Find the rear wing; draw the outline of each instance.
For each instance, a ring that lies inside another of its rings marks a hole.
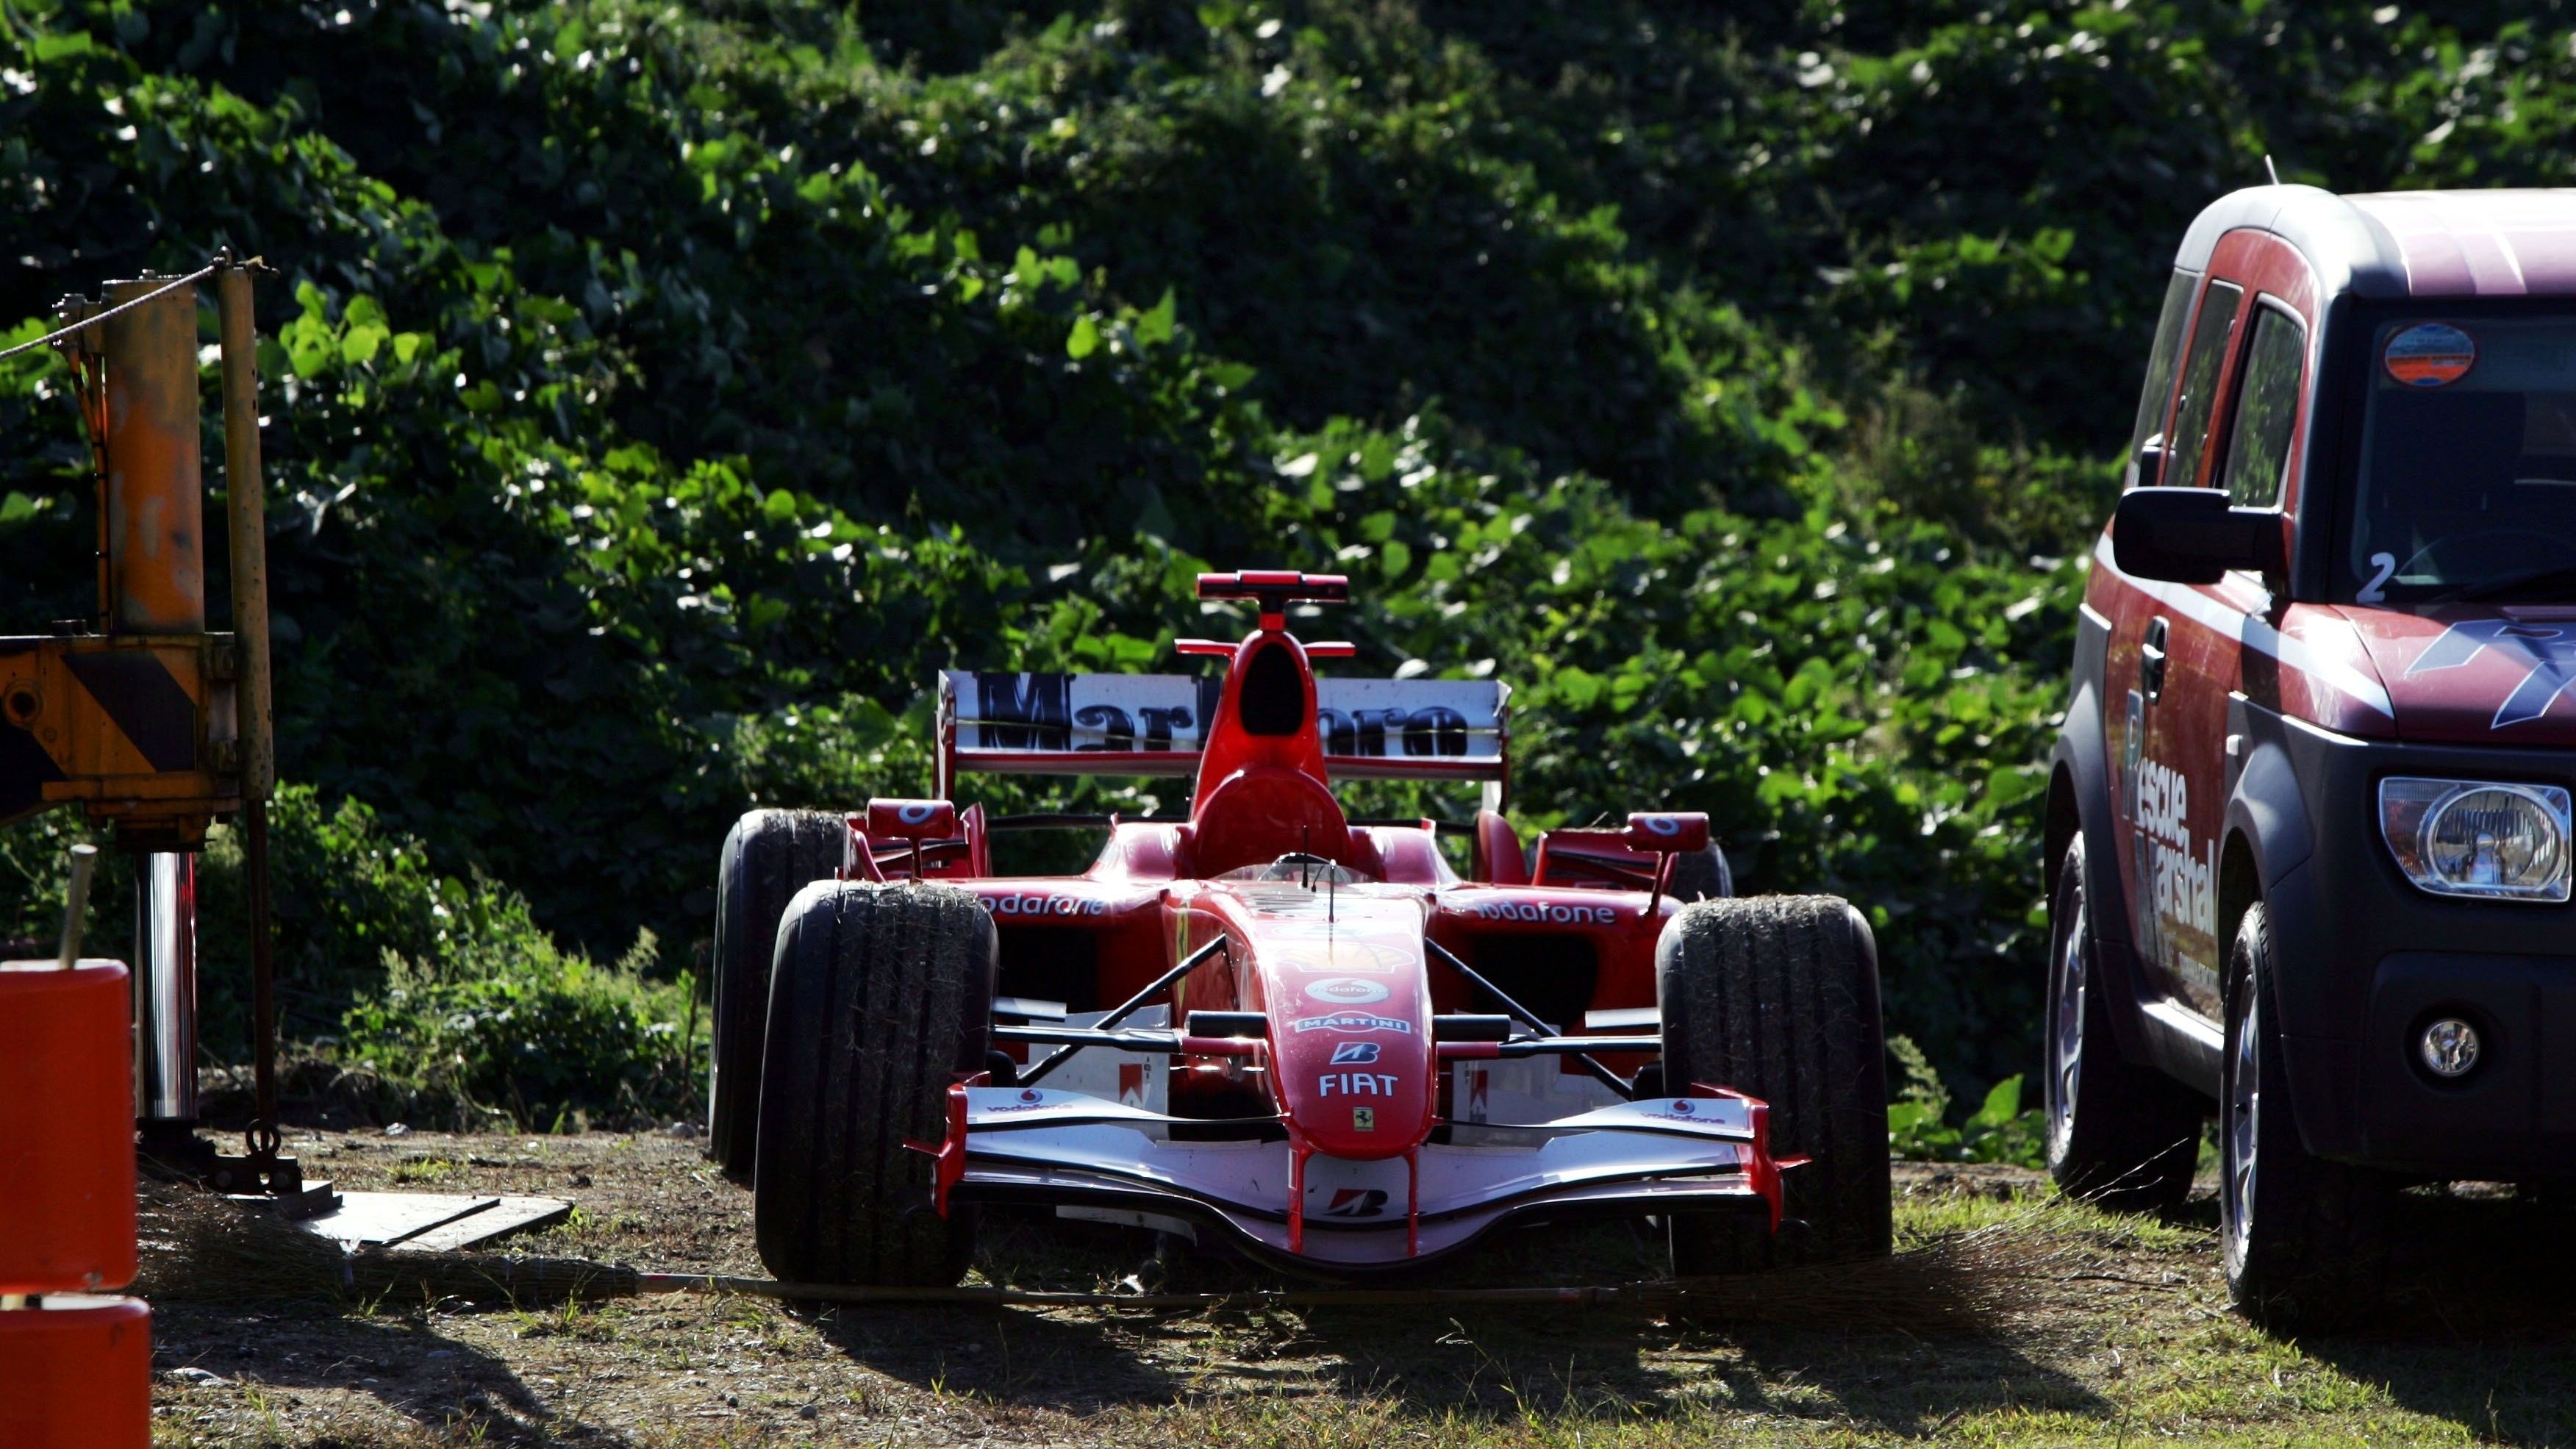
[[[1222,678],[1169,675],[1027,673],[949,670],[940,673],[938,701],[938,796],[945,798],[961,772],[1178,777],[1193,775],[1224,685]],[[1508,686],[1496,681],[1319,678],[1316,682],[1319,723],[1328,767],[1336,777],[1504,782],[1507,777]]]

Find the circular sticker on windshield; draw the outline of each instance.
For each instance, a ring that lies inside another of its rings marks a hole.
[[[2465,331],[2444,323],[2424,323],[2402,329],[2390,337],[2383,350],[2383,365],[2391,378],[2408,387],[2439,387],[2453,383],[2470,371],[2476,360],[2476,343]]]

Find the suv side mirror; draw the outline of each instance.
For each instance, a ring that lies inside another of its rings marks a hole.
[[[2173,582],[2201,584],[2217,582],[2231,568],[2275,574],[2285,571],[2279,513],[2269,510],[2231,507],[2226,493],[2212,489],[2160,486],[2135,488],[2120,498],[2112,528],[2117,567],[2134,576]]]

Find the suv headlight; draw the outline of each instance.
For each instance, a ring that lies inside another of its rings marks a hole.
[[[2555,786],[2396,777],[2383,780],[2379,788],[2382,834],[2405,874],[2417,887],[2439,895],[2561,903],[2570,899],[2570,793]]]

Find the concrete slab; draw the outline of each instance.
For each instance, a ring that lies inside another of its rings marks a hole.
[[[562,1220],[570,1213],[571,1203],[560,1199],[514,1196],[343,1191],[341,1208],[297,1222],[298,1227],[352,1247],[377,1247],[414,1252],[440,1252],[464,1250],[508,1234]]]
[[[543,1197],[502,1195],[481,1211],[423,1231],[394,1245],[394,1251],[426,1253],[460,1251],[477,1247],[500,1237],[561,1222],[569,1217],[573,1204],[565,1200]]]

